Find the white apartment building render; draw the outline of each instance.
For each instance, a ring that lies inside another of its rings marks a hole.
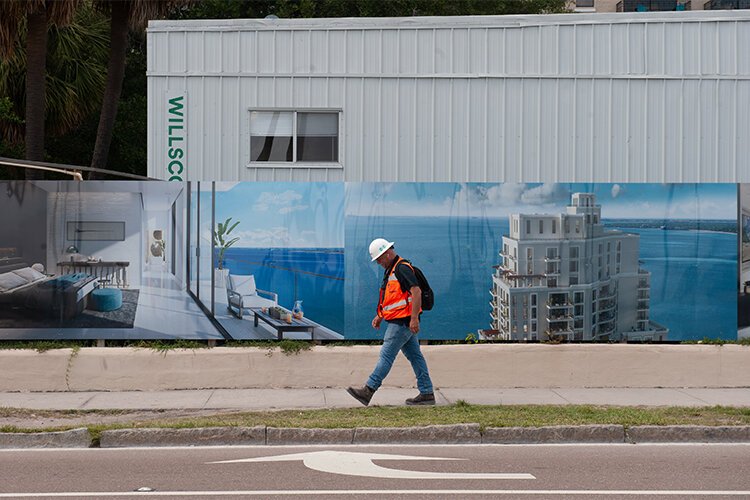
[[[614,230],[605,230],[601,220],[601,206],[596,204],[595,194],[575,192],[564,214],[513,214],[509,216],[510,234],[502,237],[501,261],[493,275],[491,310],[491,330],[484,330],[483,335],[504,340],[534,341],[556,339],[572,341],[647,340],[666,341],[668,330],[650,320],[650,273],[639,267],[639,236]]]

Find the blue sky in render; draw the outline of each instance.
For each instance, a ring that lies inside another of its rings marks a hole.
[[[232,216],[232,224],[239,219],[240,223],[230,235],[241,237],[235,247],[262,248],[342,248],[344,243],[343,223],[344,183],[325,183],[241,182],[241,183],[216,183],[216,222],[223,221]]]
[[[468,184],[448,183],[349,183],[346,189],[347,215],[372,216],[444,216],[505,217],[512,213],[559,213],[565,211],[573,192],[593,192],[602,208],[602,218],[658,219],[736,219],[736,184],[643,184],[631,183],[559,184],[473,183]]]

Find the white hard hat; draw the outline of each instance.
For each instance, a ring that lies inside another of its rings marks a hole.
[[[369,248],[369,252],[371,257],[371,261],[375,261],[377,259],[390,248],[395,244],[382,238],[376,238],[370,243]]]

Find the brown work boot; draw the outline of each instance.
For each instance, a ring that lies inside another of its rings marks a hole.
[[[406,399],[406,405],[435,405],[435,400],[434,393],[430,393],[424,394],[420,393],[419,395],[413,398]]]
[[[351,387],[347,388],[347,392],[361,403],[366,406],[368,405],[372,397],[376,390],[370,388],[370,387],[366,385],[361,388],[357,388]]]

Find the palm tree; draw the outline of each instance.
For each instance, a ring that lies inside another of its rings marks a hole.
[[[127,36],[130,29],[137,30],[142,30],[146,27],[148,20],[163,17],[176,7],[189,5],[194,0],[125,0],[114,2],[110,2],[103,0],[96,0],[97,7],[111,14],[110,37],[111,43],[106,85],[91,165],[94,168],[105,169],[117,113],[117,107],[120,97],[125,70],[126,56],[128,44]],[[93,172],[88,178],[96,178]]]
[[[26,76],[26,107],[25,112],[26,124],[25,143],[26,159],[35,160],[44,160],[44,129],[45,105],[47,29],[47,8],[44,2],[32,2],[32,6],[26,15],[27,27],[26,50],[27,61]],[[43,179],[43,172],[34,170],[26,170],[26,179]]]
[[[46,112],[45,129],[47,138],[61,136],[79,127],[84,120],[99,110],[105,80],[109,44],[107,19],[85,3],[76,13],[71,23],[65,27],[51,26],[48,32],[46,82]],[[9,57],[0,62],[0,95],[5,96],[6,110],[0,105],[0,134],[9,146],[18,147],[24,143],[24,121],[16,117],[23,116],[25,107],[26,53],[22,50],[15,50]],[[27,36],[23,27],[17,34],[19,47]]]
[[[0,50],[4,59],[8,58],[14,51],[18,28],[25,20],[27,29],[26,44],[26,85],[25,133],[26,159],[44,161],[45,111],[45,93],[47,38],[48,23],[53,23],[59,26],[67,24],[72,18],[81,0],[54,1],[50,0],[8,0],[0,4]],[[28,169],[26,173],[26,179],[41,179],[44,175],[39,171]]]

